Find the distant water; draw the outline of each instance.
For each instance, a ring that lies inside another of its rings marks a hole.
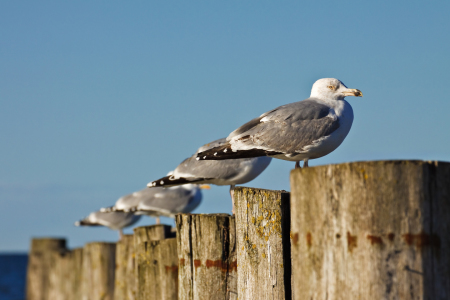
[[[25,300],[25,292],[26,272],[28,259],[28,255],[24,254],[0,254],[0,300]]]

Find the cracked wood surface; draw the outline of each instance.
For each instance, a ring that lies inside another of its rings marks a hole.
[[[411,161],[377,161],[351,163],[296,169],[291,172],[291,202],[293,281],[295,288],[294,299],[431,299],[450,299],[450,255],[448,251],[450,244],[450,164],[439,162]]]
[[[238,289],[239,299],[291,299],[291,286],[290,255],[289,224],[290,220],[289,213],[289,192],[240,187],[236,187],[235,192],[237,253]]]
[[[179,299],[195,299],[204,300],[237,299],[236,288],[236,275],[235,232],[234,218],[226,214],[213,214],[207,215],[183,214],[176,216],[179,272]]]

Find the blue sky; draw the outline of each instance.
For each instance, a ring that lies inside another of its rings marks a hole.
[[[353,127],[344,143],[334,152],[323,158],[309,162],[311,166],[360,160],[403,159],[450,160],[449,105],[450,2],[446,1],[308,1],[147,1],[0,1],[0,234],[0,251],[27,250],[31,236],[66,236],[72,248],[94,240],[117,240],[117,234],[111,230],[96,228],[75,228],[72,222],[103,206],[111,205],[121,196],[143,188],[145,184],[164,175],[203,144],[225,136],[241,124],[277,106],[307,98],[314,80],[325,77],[339,78],[350,88],[361,89],[364,98],[348,98],[355,112]],[[289,190],[289,172],[294,163],[275,160],[260,177],[245,185],[263,188]],[[196,213],[229,212],[231,208],[227,187],[214,187],[204,193],[204,201]],[[146,218],[139,225],[151,224],[153,220]]]

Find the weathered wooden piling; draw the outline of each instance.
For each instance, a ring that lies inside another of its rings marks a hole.
[[[137,262],[138,270],[138,299],[165,299],[169,300],[173,299],[177,299],[178,287],[178,268],[177,245],[175,237],[165,240],[144,242],[139,245]]]
[[[67,300],[77,300],[82,299],[81,291],[82,273],[82,269],[83,249],[81,248],[70,250],[63,250],[56,252],[52,252],[51,261],[51,266],[49,270],[49,285],[48,300],[58,300],[62,299]]]
[[[236,278],[235,276],[236,264],[234,228],[234,217],[224,214],[199,215],[191,214],[176,215],[179,271],[178,269],[178,299],[236,299]]]
[[[114,300],[133,300],[137,299],[135,268],[135,260],[134,237],[133,235],[124,235],[121,240],[117,242],[116,249],[116,266],[115,277]]]
[[[52,261],[53,253],[57,253],[66,250],[66,239],[48,238],[40,238],[38,239],[32,239],[31,248],[29,254],[29,258],[27,272],[26,297],[27,300],[47,300],[49,296],[49,278]]]
[[[450,164],[439,162],[409,161],[379,161],[341,164],[293,170],[291,174],[291,202],[293,281],[295,288],[295,299],[450,299],[450,204]]]
[[[115,268],[116,243],[95,242],[86,244],[83,249],[82,281],[81,286],[82,299],[91,300],[101,299],[104,300],[114,300]]]
[[[177,260],[176,243],[174,247],[170,241],[166,242],[165,239],[174,236],[171,226],[159,224],[161,225],[156,225],[140,227],[134,229],[134,243],[136,260],[135,265],[136,291],[136,299],[142,300],[149,299],[171,299],[176,299],[177,292],[176,283],[173,277],[163,277],[167,272],[159,270],[168,264],[165,256],[169,256],[168,260]],[[166,279],[170,281],[166,283],[161,281]],[[172,268],[172,272],[178,272]]]
[[[238,289],[239,299],[291,299],[290,241],[289,236],[290,231],[289,206],[289,193],[282,191],[276,191],[239,187],[235,191],[236,221]]]

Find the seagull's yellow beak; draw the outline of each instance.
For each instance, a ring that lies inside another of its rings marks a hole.
[[[202,189],[210,189],[211,188],[210,185],[204,184],[206,185],[200,185],[199,188]]]
[[[363,95],[361,91],[357,89],[348,89],[344,91],[341,93],[345,96],[350,96],[363,97]]]

